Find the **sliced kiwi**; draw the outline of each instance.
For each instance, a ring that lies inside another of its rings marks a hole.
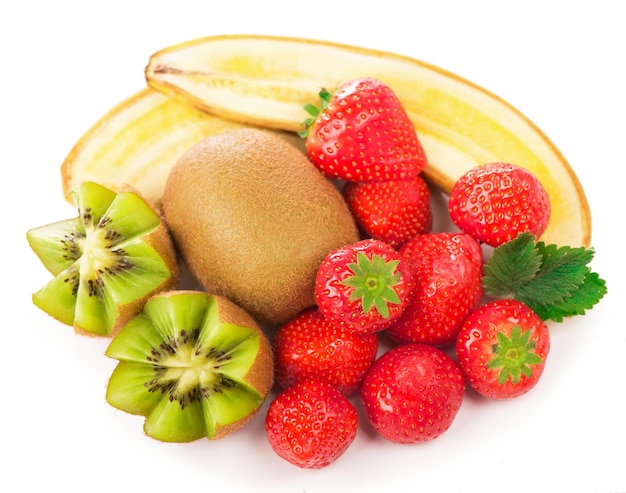
[[[27,232],[28,242],[45,267],[55,277],[32,296],[34,304],[61,322],[74,327],[78,332],[97,335],[112,335],[141,309],[146,298],[159,291],[170,288],[177,281],[179,273],[175,250],[166,226],[157,211],[137,193],[127,190],[116,193],[95,183],[84,182],[72,191],[79,216],[32,229]]]
[[[145,416],[144,432],[153,438],[167,442],[187,442],[206,437],[210,439],[220,438],[238,429],[250,420],[263,403],[273,384],[273,358],[269,341],[255,321],[241,308],[225,298],[198,291],[172,291],[157,294],[147,302],[143,311],[131,320],[110,343],[106,355],[119,361],[110,378],[105,399],[114,407],[132,414]]]

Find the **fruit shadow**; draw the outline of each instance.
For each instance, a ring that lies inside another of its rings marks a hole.
[[[181,260],[179,261],[180,275],[179,280],[177,284],[177,289],[183,290],[206,291],[200,283],[194,276],[190,271],[186,264]]]

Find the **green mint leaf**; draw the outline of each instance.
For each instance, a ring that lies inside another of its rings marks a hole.
[[[529,283],[536,276],[543,259],[535,247],[535,237],[529,233],[522,233],[512,240],[495,249],[491,257],[484,267],[483,286],[486,294],[495,297],[513,296],[521,288]]]
[[[514,298],[525,303],[544,320],[562,321],[566,317],[583,314],[599,302],[606,292],[606,283],[587,266],[594,257],[594,250],[583,247],[558,246],[541,242],[535,243],[535,237],[529,233],[524,233],[495,249],[492,256],[484,267],[483,286],[486,295],[496,298]]]
[[[535,311],[544,320],[552,320],[556,322],[562,322],[564,318],[576,315],[584,315],[586,311],[591,309],[607,292],[606,282],[595,272],[589,272],[581,286],[568,298],[559,304],[538,306]]]
[[[531,282],[519,288],[516,293],[518,299],[535,308],[552,305],[565,302],[581,285],[590,271],[587,265],[593,258],[593,250],[583,248],[559,247],[555,245],[546,245],[540,241],[535,247],[542,259],[541,267]]]

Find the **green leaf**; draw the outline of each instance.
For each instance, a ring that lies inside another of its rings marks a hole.
[[[532,280],[536,275],[541,266],[542,260],[541,256],[535,247],[535,237],[529,233],[522,233],[512,240],[495,249],[484,269],[483,286],[487,295],[498,297],[516,293],[518,289]]]
[[[541,268],[530,282],[520,287],[516,293],[519,300],[524,302],[541,306],[548,306],[564,302],[575,292],[584,281],[590,270],[586,265],[593,259],[593,251],[583,248],[575,248],[565,247],[557,248],[555,244],[546,246],[541,242],[536,245],[536,249],[540,254],[542,259]]]
[[[495,249],[492,256],[484,267],[483,285],[486,295],[496,298],[513,298],[525,303],[544,320],[562,321],[566,317],[583,314],[600,301],[607,291],[605,282],[587,266],[593,259],[595,251],[584,247],[558,246],[541,242],[536,243],[533,234],[524,233]]]
[[[589,272],[581,286],[568,298],[559,304],[538,306],[535,312],[544,320],[552,320],[558,322],[562,322],[564,318],[574,315],[583,315],[595,305],[607,293],[606,282],[593,272]]]

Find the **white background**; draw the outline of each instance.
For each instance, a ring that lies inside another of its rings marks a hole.
[[[510,492],[626,492],[625,364],[626,327],[616,307],[624,298],[622,248],[617,240],[623,227],[623,178],[626,119],[624,64],[625,37],[620,2],[485,2],[412,2],[389,0],[378,2],[179,1],[72,2],[57,0],[3,2],[0,8],[0,95],[2,190],[2,305],[3,309],[0,400],[0,491],[7,492],[54,490],[65,491],[236,491],[309,493],[341,491]],[[319,471],[300,470],[275,456],[265,440],[262,412],[247,428],[219,442],[200,441],[183,445],[159,443],[142,435],[142,419],[113,410],[104,400],[104,390],[115,363],[103,356],[107,341],[79,337],[31,305],[30,295],[50,278],[26,244],[25,233],[28,228],[73,216],[74,210],[62,199],[59,166],[77,139],[109,108],[144,86],[143,69],[150,54],[171,44],[202,36],[229,33],[265,33],[327,39],[405,54],[444,67],[491,90],[517,107],[546,132],[568,159],[585,187],[593,215],[594,269],[608,281],[609,295],[589,314],[552,327],[552,351],[540,384],[527,396],[508,402],[488,402],[469,393],[450,431],[427,445],[401,446],[383,442],[363,425],[353,446],[334,465]]]

